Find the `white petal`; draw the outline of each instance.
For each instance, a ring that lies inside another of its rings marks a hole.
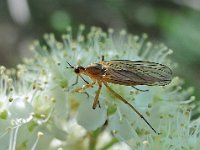
[[[86,129],[89,130],[93,130],[97,129],[97,128],[102,126],[105,122],[107,118],[107,111],[104,106],[104,105],[101,104],[101,108],[100,109],[97,105],[96,109],[93,109],[92,106],[92,101],[91,101],[87,99],[85,100],[83,100],[80,105],[78,111],[77,120],[78,124],[82,126]]]

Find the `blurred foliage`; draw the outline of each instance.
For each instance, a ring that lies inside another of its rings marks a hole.
[[[5,1],[0,1],[0,64],[10,67],[14,66],[18,63],[22,56],[29,56],[31,55],[28,50],[28,46],[34,38],[42,39],[44,33],[52,32],[59,36],[66,31],[66,27],[70,25],[75,29],[78,25],[82,23],[86,25],[86,27],[95,26],[99,26],[106,30],[111,27],[117,30],[123,28],[134,34],[140,34],[144,32],[148,34],[151,40],[162,42],[166,44],[170,48],[174,50],[173,59],[177,62],[179,66],[177,70],[174,70],[175,73],[186,79],[186,85],[195,86],[196,88],[196,95],[200,96],[199,89],[200,91],[200,29],[200,5],[197,0],[187,1],[170,0],[166,1],[160,0],[151,0],[147,1],[143,0],[94,0],[47,0],[39,1],[41,0],[27,1],[30,12],[30,18],[26,23],[22,24],[17,23],[11,14],[11,10],[20,7],[20,3],[14,7],[9,7],[13,0],[9,0]]]

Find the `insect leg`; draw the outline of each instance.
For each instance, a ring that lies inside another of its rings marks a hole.
[[[76,89],[75,88],[75,92],[81,92],[86,89],[93,87],[93,86],[96,82],[95,80],[94,82],[84,85],[83,86]]]
[[[89,84],[89,82],[85,80],[82,76],[82,75],[79,74],[79,75],[85,83]]]
[[[78,75],[76,78],[75,84],[74,82],[71,86],[73,86],[77,84],[78,82]]]
[[[67,91],[68,91],[74,86],[78,83],[78,75],[76,78],[75,84],[74,82],[71,86],[68,87]],[[82,92],[87,95],[88,99],[89,98],[89,94],[86,92]]]
[[[101,61],[104,61],[104,55],[102,55]]]
[[[95,96],[92,108],[95,109],[98,103],[100,108],[99,97],[102,86],[102,82],[98,82],[99,87],[98,88],[97,93],[96,91],[96,96]]]
[[[69,91],[72,87],[78,83],[78,77],[77,75],[76,79],[75,83],[74,83],[68,87],[67,91]]]
[[[137,90],[142,92],[146,92],[150,90],[146,89],[148,90],[142,90],[138,88],[134,87],[136,86],[130,86],[133,88]]]
[[[120,100],[124,102],[126,104],[140,116],[145,122],[155,133],[159,135],[159,134],[150,124],[138,110],[133,106],[125,99],[118,94],[113,90],[110,88],[106,82],[103,82],[106,87],[110,93],[116,97]]]

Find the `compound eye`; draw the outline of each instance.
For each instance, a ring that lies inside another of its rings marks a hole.
[[[80,73],[80,69],[79,68],[75,68],[74,71],[76,73]]]

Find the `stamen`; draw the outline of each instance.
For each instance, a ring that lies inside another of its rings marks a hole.
[[[40,137],[44,135],[42,132],[38,132],[37,137],[37,138],[31,149],[31,150],[35,150],[38,143]]]

